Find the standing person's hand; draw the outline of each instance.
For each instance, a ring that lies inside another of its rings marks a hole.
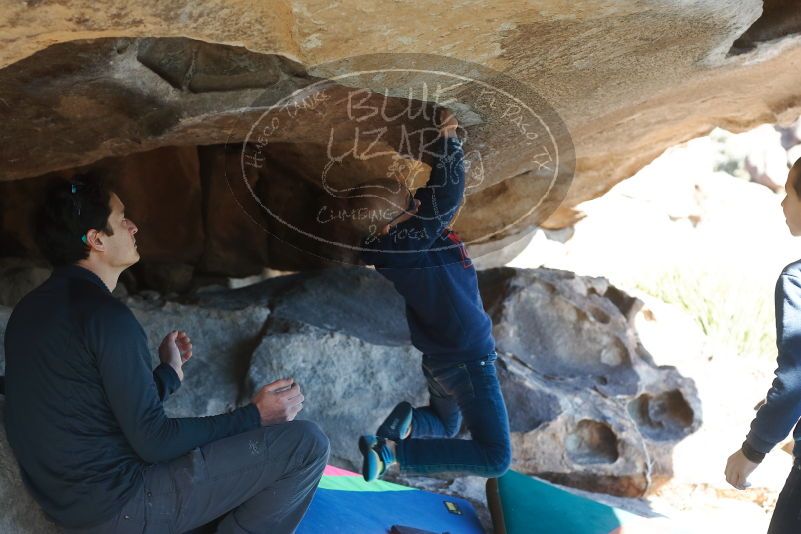
[[[175,370],[180,380],[183,380],[183,376],[182,365],[192,357],[192,346],[191,341],[187,333],[183,331],[175,330],[166,335],[159,347],[159,357],[161,362],[168,364]]]
[[[726,479],[731,485],[738,489],[743,490],[751,486],[747,480],[751,473],[757,468],[759,464],[749,460],[740,449],[731,455],[728,459],[725,471]]]
[[[252,402],[259,410],[262,426],[292,421],[303,408],[304,397],[301,392],[298,384],[292,378],[288,378],[275,381],[260,388],[252,398]]]

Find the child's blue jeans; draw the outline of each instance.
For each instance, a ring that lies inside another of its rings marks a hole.
[[[398,443],[397,456],[401,471],[407,474],[467,474],[488,477],[498,477],[507,471],[511,463],[511,447],[508,415],[496,373],[495,364],[497,354],[493,352],[484,359],[470,362],[442,362],[423,356],[422,368],[427,380],[430,397],[429,407],[414,408],[411,437]],[[471,434],[471,440],[454,439],[461,427],[462,418]]]

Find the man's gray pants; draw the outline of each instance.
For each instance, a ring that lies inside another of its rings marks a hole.
[[[68,529],[70,533],[92,534],[109,533],[131,534],[182,533],[204,525],[224,515],[217,527],[218,534],[268,533],[273,534],[292,533],[303,517],[317,488],[329,456],[329,441],[317,425],[308,421],[297,421],[261,428],[207,444],[169,462],[150,465],[144,469],[144,484],[117,516],[100,525],[87,529]]]

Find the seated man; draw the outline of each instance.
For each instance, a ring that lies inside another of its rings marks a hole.
[[[312,500],[330,451],[327,438],[314,423],[294,420],[305,399],[292,379],[278,380],[259,389],[248,405],[220,415],[208,417],[166,418],[162,403],[180,386],[183,376],[182,364],[192,356],[191,340],[185,332],[171,331],[159,347],[160,364],[151,372],[147,336],[129,308],[111,295],[123,270],[137,262],[136,225],[126,217],[121,199],[90,175],[72,183],[60,182],[49,191],[38,219],[36,233],[41,249],[55,267],[52,277],[24,297],[14,309],[6,328],[6,386],[5,422],[8,439],[26,485],[47,516],[70,532],[185,532],[224,515],[217,528],[223,533],[293,532]]]

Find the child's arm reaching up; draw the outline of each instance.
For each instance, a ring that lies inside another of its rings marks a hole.
[[[414,206],[391,223],[377,231],[377,235],[368,237],[365,242],[368,246],[372,243],[378,249],[402,251],[416,251],[427,250],[454,218],[461,204],[465,188],[464,156],[460,141],[455,132],[458,122],[454,115],[447,109],[441,107],[438,111],[438,123],[440,127],[440,136],[432,147],[434,153],[430,177],[425,187],[419,188],[413,198]]]
[[[435,237],[453,220],[461,204],[465,188],[464,157],[460,141],[452,129],[447,133],[442,134],[435,145],[436,154],[433,161],[431,173],[426,186],[418,189],[414,197],[419,203],[419,207],[416,213],[416,218],[427,228],[433,228]]]

